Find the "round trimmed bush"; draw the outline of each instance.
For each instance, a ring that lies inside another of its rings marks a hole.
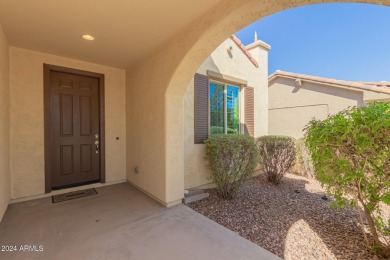
[[[224,199],[232,199],[240,187],[251,177],[258,162],[258,150],[253,137],[244,135],[232,134],[220,134],[218,135],[212,135],[205,141],[206,147],[206,158],[208,161],[212,179],[216,184],[218,192]]]
[[[266,174],[269,181],[275,184],[279,184],[285,173],[291,169],[295,162],[296,151],[295,150],[295,139],[291,137],[285,136],[264,136],[257,139],[257,143],[259,150],[259,159],[261,166],[264,170]]]

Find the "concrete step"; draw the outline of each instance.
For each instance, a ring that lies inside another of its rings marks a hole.
[[[186,190],[184,195],[185,197],[189,197],[200,194],[205,193],[203,189],[196,189],[192,190]]]
[[[205,198],[209,197],[209,193],[206,193],[202,191],[202,193],[193,194],[189,196],[186,194],[185,193],[185,198],[183,198],[182,202],[186,204],[197,201],[201,200]]]

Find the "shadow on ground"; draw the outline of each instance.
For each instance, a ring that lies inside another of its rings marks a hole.
[[[330,207],[328,202],[321,197],[325,194],[320,185],[315,181],[289,174],[280,185],[275,186],[267,181],[265,176],[261,175],[253,178],[245,184],[233,200],[223,200],[217,195],[215,190],[210,190],[210,197],[202,201],[196,202],[188,205],[193,209],[257,244],[285,259],[380,259],[368,251],[365,245],[364,238],[359,222],[359,216],[356,210],[347,206],[340,209],[334,209]]]

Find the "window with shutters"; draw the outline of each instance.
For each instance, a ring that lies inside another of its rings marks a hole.
[[[217,82],[210,82],[209,87],[209,134],[240,134],[240,108],[239,99],[240,87],[228,84],[221,83]]]
[[[212,81],[205,75],[196,73],[194,76],[194,144],[203,144],[210,134],[224,134],[241,133],[254,136],[254,88],[247,86],[240,87],[236,85],[216,81]],[[244,110],[240,111],[240,106]],[[240,121],[240,113],[242,117]]]

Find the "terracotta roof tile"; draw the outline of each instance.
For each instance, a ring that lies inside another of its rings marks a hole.
[[[256,60],[247,49],[235,35],[230,35],[231,38],[244,53],[247,57],[255,66],[255,67],[259,67],[258,62]]]
[[[341,86],[354,88],[362,90],[366,90],[383,93],[390,94],[390,82],[359,82],[347,81],[321,77],[302,74],[288,72],[277,70],[273,74],[269,76],[269,82],[278,77],[292,78],[297,79],[306,80],[314,82],[332,84]]]

